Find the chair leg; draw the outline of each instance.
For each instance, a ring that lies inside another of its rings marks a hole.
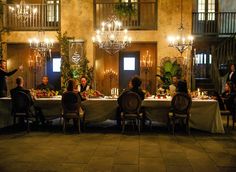
[[[81,122],[82,126],[82,130],[84,133],[85,129],[85,114],[84,114]]]
[[[139,119],[137,120],[138,124],[138,132],[140,135],[141,125],[141,120]]]
[[[29,120],[30,119],[26,118],[27,124],[27,132],[28,134],[30,130],[29,125]]]
[[[120,119],[122,120],[122,133],[124,133],[125,129],[125,120],[124,119]]]
[[[227,124],[226,129],[227,127],[227,132],[229,132],[229,114],[227,112]]]
[[[172,126],[171,121],[171,120],[169,116],[168,117],[167,125],[169,133],[171,130],[171,126],[172,128],[171,124]]]
[[[189,122],[189,118],[187,118],[186,121],[186,131],[189,136],[190,134],[190,129]]]
[[[172,121],[172,134],[175,135],[175,118],[173,118]]]
[[[235,114],[232,114],[232,129],[234,129],[235,121]]]
[[[80,122],[80,118],[78,118],[78,133],[81,133]]]
[[[63,118],[63,131],[65,135],[66,124],[66,120],[67,119]]]
[[[131,120],[133,129],[134,132],[135,130],[136,120]]]
[[[16,116],[14,114],[13,123],[15,127],[16,124]]]

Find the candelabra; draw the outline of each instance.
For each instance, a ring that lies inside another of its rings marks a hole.
[[[34,80],[34,87],[38,86],[37,85],[37,78],[38,80],[37,76],[38,74],[36,73],[40,72],[41,66],[42,68],[43,61],[42,57],[37,55],[38,54],[33,54],[35,55],[30,56],[28,60],[28,66],[31,74],[33,74],[32,77],[33,77],[32,80]]]
[[[45,35],[43,31],[39,31],[39,35],[38,37],[30,38],[29,40],[30,48],[37,52],[42,56],[45,57],[47,52],[49,52],[49,56],[51,57],[51,49],[53,48],[54,40],[49,38],[45,37]]]
[[[113,55],[121,50],[126,48],[131,42],[131,38],[132,37],[128,36],[128,31],[127,29],[121,30],[122,23],[121,22],[117,20],[115,16],[110,17],[107,22],[102,22],[101,25],[101,29],[97,30],[96,32],[96,36],[93,36],[92,38],[93,42],[97,44],[99,48],[103,49],[108,53],[112,55]]]
[[[183,36],[184,27],[183,26],[182,7],[183,8],[182,0],[181,1],[181,18],[180,27],[178,28],[179,32],[180,35],[174,36],[168,36],[169,47],[172,47],[177,49],[181,54],[182,57],[183,52],[187,49],[191,47],[192,47],[193,43],[193,37],[191,35],[187,37]]]
[[[112,83],[113,79],[116,79],[118,75],[115,71],[112,70],[114,69],[107,69],[109,70],[105,70],[104,73],[104,77],[108,77],[109,79],[110,89],[110,91],[112,87]]]
[[[148,82],[147,80],[148,72],[149,74],[151,67],[152,69],[153,62],[151,60],[151,54],[150,56],[148,49],[146,52],[146,55],[143,55],[143,57],[141,61],[141,68],[144,72],[145,76],[145,89],[147,89]]]
[[[9,6],[9,9],[17,18],[18,19],[23,22],[26,22],[32,14],[33,15],[37,13],[37,8],[30,8],[30,6],[29,5],[25,3],[25,0],[21,0],[19,4]]]

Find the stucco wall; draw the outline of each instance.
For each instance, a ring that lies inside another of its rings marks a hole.
[[[157,58],[159,59],[166,56],[179,56],[180,54],[174,49],[168,47],[167,39],[166,39],[169,34],[173,34],[174,35],[178,33],[178,29],[180,21],[180,0],[172,1],[174,0],[158,0],[158,30],[146,31],[130,31],[130,34],[132,37],[133,42],[158,42],[158,51]],[[68,31],[68,35],[84,39],[86,42],[86,50],[87,56],[90,61],[93,61],[95,53],[91,38],[94,34],[93,15],[93,0],[62,0],[61,7],[61,26],[62,32]],[[192,0],[183,0],[183,20],[186,34],[191,34],[192,12]]]
[[[158,30],[150,30],[146,31],[142,30],[130,31],[130,35],[132,38],[133,42],[156,42],[156,58],[157,65],[159,65],[161,58],[168,56],[173,57],[180,56],[179,52],[173,48],[168,47],[167,38],[168,35],[177,35],[180,22],[180,0],[158,0],[158,18],[157,16]],[[69,36],[75,37],[77,39],[81,39],[85,40],[85,47],[86,55],[90,62],[90,65],[94,65],[94,60],[98,54],[96,54],[95,47],[92,42],[91,38],[94,34],[93,4],[95,2],[92,0],[61,0],[61,33],[67,32]],[[10,32],[9,34],[5,33],[3,37],[5,42],[10,43],[28,43],[28,38],[38,34],[36,32]],[[183,0],[183,23],[185,28],[185,32],[187,35],[191,33],[192,13],[192,0]],[[47,37],[53,37],[56,41],[57,32],[46,32]],[[183,54],[184,56],[187,54]]]

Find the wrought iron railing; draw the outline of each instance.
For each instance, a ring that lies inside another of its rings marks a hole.
[[[60,24],[60,4],[56,3],[58,4],[28,4],[30,11],[31,14],[27,17],[23,19],[16,15],[16,12],[11,10],[10,7],[15,6],[14,4],[5,4],[4,7],[4,13],[3,11],[4,19],[4,27],[10,30],[22,31],[35,30],[59,30]],[[32,13],[35,8],[37,11],[36,13]]]
[[[230,35],[235,33],[236,31],[236,12],[215,12],[217,13],[210,12],[206,13],[202,12],[193,12],[192,27],[192,34],[197,35]]]
[[[229,37],[227,38],[215,48],[212,52],[213,56],[213,60],[212,61],[213,67],[212,78],[216,87],[220,91],[221,91],[222,85],[222,80],[221,75],[223,75],[227,73],[228,71],[227,66],[230,64],[235,64],[236,62],[236,32]],[[224,67],[225,66],[227,67]],[[220,74],[221,73],[223,74]]]
[[[123,4],[112,2],[104,2],[96,0],[94,0],[94,24],[95,28],[98,28],[102,22],[106,20],[111,16],[115,15],[116,16],[121,20],[124,27],[128,29],[135,30],[153,30],[157,29],[157,0],[151,0],[143,2],[121,3]]]

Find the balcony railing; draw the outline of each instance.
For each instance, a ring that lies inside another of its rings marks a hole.
[[[230,35],[235,33],[236,31],[236,12],[230,12],[206,13],[195,12],[193,13],[192,28],[192,33],[195,35]]]
[[[16,12],[11,10],[9,7],[16,6],[13,4],[5,4],[4,7],[4,27],[10,30],[22,31],[35,30],[44,30],[48,31],[59,30],[60,22],[60,9],[59,4],[27,4],[29,5],[30,13],[32,14],[23,21],[17,17]],[[33,10],[33,9],[37,9],[37,11],[34,15]]]
[[[130,5],[133,10],[133,14],[131,15],[122,16],[118,14],[116,9],[119,4],[120,3],[111,2],[107,3],[103,2],[99,2],[95,0],[94,3],[94,24],[95,28],[101,27],[100,26],[101,22],[106,21],[109,17],[114,15],[116,16],[122,21],[123,27],[133,30],[153,30],[157,29],[157,0],[153,0],[142,2],[138,2],[126,3],[126,5]]]

